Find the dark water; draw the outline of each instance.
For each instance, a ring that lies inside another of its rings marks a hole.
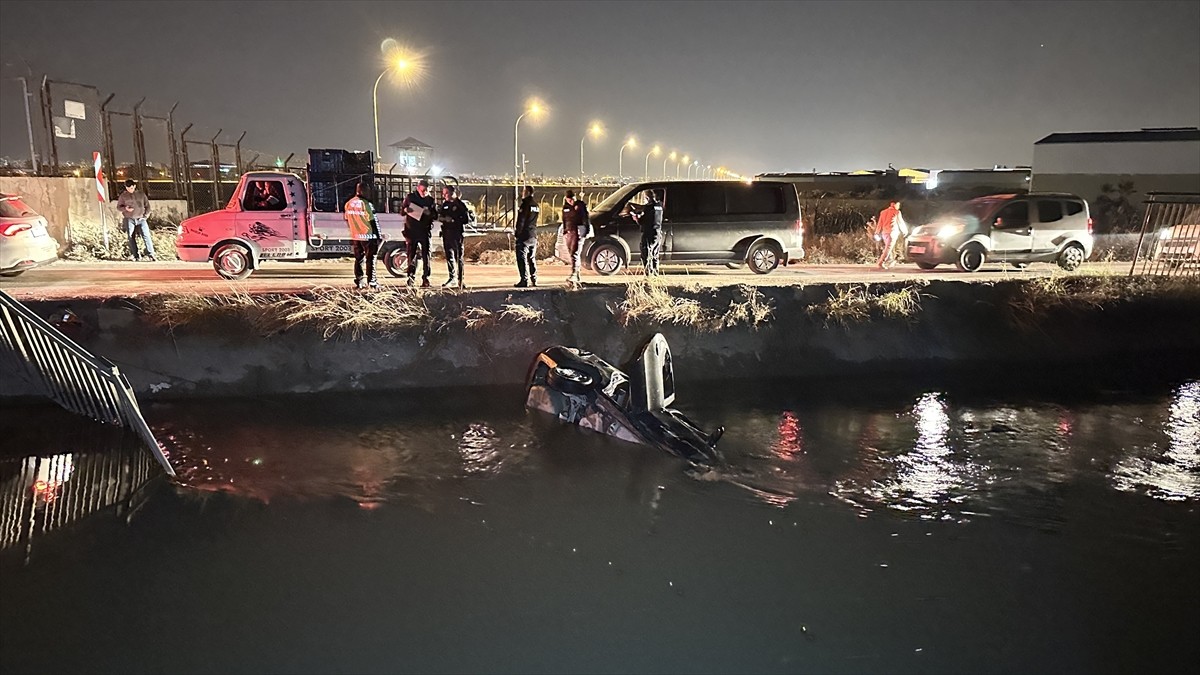
[[[120,431],[102,433],[56,410],[5,408],[0,466],[0,671],[9,672],[1151,672],[1191,670],[1200,659],[1200,378],[1137,383],[1070,382],[1059,388],[988,382],[694,384],[680,387],[678,407],[708,427],[723,422],[729,470],[700,472],[664,454],[562,427],[522,409],[520,389],[152,404],[146,413],[182,471],[178,484],[155,477],[153,461]]]

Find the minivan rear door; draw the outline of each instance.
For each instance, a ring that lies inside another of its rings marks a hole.
[[[1027,256],[1031,250],[1032,242],[1030,219],[1031,202],[1026,199],[1019,199],[1006,203],[992,218],[991,234],[992,246],[992,257],[1002,260],[1010,258],[1019,259]]]
[[[676,261],[734,257],[730,249],[731,243],[724,234],[726,209],[724,186],[720,183],[697,183],[672,183],[664,187],[664,257]]]
[[[1072,234],[1078,235],[1087,231],[1087,214],[1081,201],[1075,200],[1068,200],[1060,198],[1037,198],[1035,212],[1037,219],[1033,226],[1032,248],[1035,253],[1053,253]]]

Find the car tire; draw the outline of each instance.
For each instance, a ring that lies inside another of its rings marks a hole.
[[[393,277],[401,278],[407,275],[408,258],[405,246],[397,246],[385,253],[383,257],[384,266]]]
[[[253,272],[251,252],[245,245],[233,243],[228,243],[217,248],[212,257],[213,267],[217,274],[226,280],[241,280],[246,278]]]
[[[610,242],[596,244],[592,249],[589,256],[591,267],[594,271],[603,276],[608,276],[618,273],[626,266],[627,262],[624,251],[617,244]]]
[[[782,255],[778,245],[771,241],[758,240],[748,249],[746,260],[751,270],[757,274],[767,274],[777,268],[780,263]]]
[[[10,278],[19,276],[27,270],[15,270],[17,271],[12,271],[0,273],[0,277]]]
[[[1057,264],[1065,271],[1073,271],[1079,268],[1083,261],[1085,256],[1083,248],[1076,244],[1071,244],[1064,249],[1057,260]]]
[[[960,250],[955,262],[955,264],[958,270],[968,272],[976,272],[981,268],[986,260],[986,253],[983,247],[976,243],[972,243],[965,246]]]
[[[570,394],[583,394],[593,387],[594,381],[592,377],[585,372],[574,368],[555,366],[547,373],[547,384],[552,388]]]
[[[937,263],[917,262],[916,264],[919,269],[927,271],[935,269],[938,265]]]

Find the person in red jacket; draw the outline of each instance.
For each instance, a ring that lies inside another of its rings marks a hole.
[[[893,266],[896,262],[894,254],[894,244],[901,232],[902,217],[900,210],[900,201],[892,200],[886,208],[881,211],[877,219],[875,238],[883,243],[883,250],[877,262],[877,268],[882,269]]]

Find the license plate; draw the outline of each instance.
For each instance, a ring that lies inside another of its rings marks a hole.
[[[47,229],[45,225],[41,223],[36,223],[31,227],[31,232],[32,236],[36,237],[47,236]]]
[[[923,254],[926,250],[926,246],[919,246],[915,245],[908,248],[909,253],[918,254]]]

